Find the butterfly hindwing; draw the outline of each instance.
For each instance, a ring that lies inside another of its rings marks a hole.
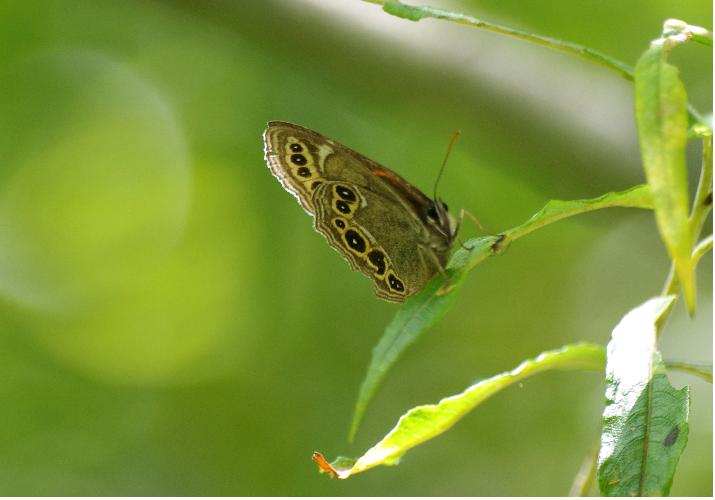
[[[376,294],[381,298],[392,301],[401,301],[422,288],[437,271],[435,263],[425,258],[427,250],[424,246],[424,238],[419,225],[410,214],[392,199],[384,197],[365,188],[338,181],[330,181],[319,187],[314,194],[312,201],[315,207],[315,229],[326,237],[327,241],[343,255],[354,270],[362,272],[374,281]]]

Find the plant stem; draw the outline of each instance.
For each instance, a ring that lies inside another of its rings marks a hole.
[[[713,249],[713,235],[711,234],[696,245],[692,253],[693,265],[695,266],[703,255],[709,251]]]
[[[362,0],[369,3],[379,5],[389,14],[407,18],[415,21],[427,17],[449,21],[498,33],[571,54],[600,64],[614,71],[632,82],[634,78],[634,71],[632,67],[620,61],[601,52],[582,45],[524,31],[481,20],[471,16],[428,6],[413,6],[401,3],[397,0]],[[688,113],[691,121],[697,123],[704,123],[702,116],[692,106],[688,105]],[[703,42],[700,36],[697,41]]]
[[[690,222],[693,236],[697,240],[700,235],[706,219],[712,207],[713,156],[713,140],[712,135],[703,137],[703,157],[701,169],[701,173],[690,218]]]
[[[574,479],[569,492],[568,496],[589,496],[589,493],[592,488],[597,472],[597,465],[599,446],[598,440],[583,461],[581,467]]]
[[[710,383],[713,383],[712,365],[703,365],[684,362],[670,361],[666,361],[665,364],[668,369],[673,369],[683,371],[699,377]]]
[[[633,80],[633,69],[624,63],[597,51],[581,45],[535,34],[485,21],[464,14],[452,12],[428,6],[413,7],[402,3],[403,7],[418,9],[421,17],[431,17],[471,26],[499,33],[572,54],[591,60],[610,68],[629,80]],[[393,0],[363,0],[370,3],[381,5],[384,9],[387,3],[398,4]]]

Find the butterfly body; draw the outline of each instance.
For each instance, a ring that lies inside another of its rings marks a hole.
[[[374,281],[376,294],[386,300],[400,302],[423,288],[436,273],[444,270],[458,228],[443,202],[432,200],[396,173],[337,142],[309,129],[285,122],[270,121],[264,135],[266,161],[272,173],[314,219],[314,228],[325,236],[329,244],[341,253],[353,269],[364,273]]]

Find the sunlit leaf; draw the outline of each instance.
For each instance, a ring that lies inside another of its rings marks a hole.
[[[660,496],[668,494],[679,458],[687,442],[688,434],[689,388],[676,390],[670,385],[656,345],[657,325],[675,301],[675,296],[653,298],[628,313],[614,330],[608,348],[606,403],[604,411],[598,471],[599,486],[603,494],[611,496]]]
[[[444,315],[452,303],[467,272],[490,255],[501,252],[514,240],[534,230],[567,217],[603,208],[620,207],[653,208],[649,186],[639,185],[627,190],[609,193],[590,199],[565,201],[561,200],[552,200],[526,222],[498,236],[491,236],[469,240],[453,254],[446,272],[450,277],[450,284],[447,289],[443,288],[443,276],[438,276],[421,292],[404,304],[387,327],[383,336],[373,350],[372,358],[359,393],[349,435],[350,441],[354,437],[368,405],[389,370],[407,348],[417,340],[419,336]]]
[[[491,247],[499,239],[495,235],[470,240],[452,256],[447,271],[451,283],[444,288],[444,278],[438,275],[419,293],[403,305],[386,329],[384,334],[374,349],[371,362],[359,393],[349,435],[351,441],[356,432],[367,406],[388,371],[406,349],[428,328],[444,315],[456,296],[456,292],[462,283],[467,271],[491,254]]]
[[[610,192],[594,198],[578,200],[551,200],[540,210],[524,223],[511,229],[505,233],[507,240],[516,239],[539,228],[567,217],[599,209],[613,207],[627,207],[653,209],[653,201],[650,188],[646,185],[638,185],[628,189],[617,192]]]
[[[689,218],[689,198],[685,151],[688,129],[687,106],[687,95],[677,69],[666,62],[667,44],[656,41],[641,57],[635,69],[635,93],[636,115],[640,141],[642,159],[646,175],[654,200],[656,221],[662,238],[674,264],[690,313],[695,309],[695,281],[691,257],[693,240]]]
[[[435,437],[446,431],[475,407],[488,398],[503,389],[534,374],[551,369],[582,370],[603,370],[605,363],[605,351],[602,346],[582,343],[566,346],[557,350],[544,352],[535,358],[525,361],[514,369],[479,382],[469,387],[462,393],[446,398],[435,404],[415,407],[402,416],[395,427],[379,442],[358,459],[348,459],[341,457],[331,463],[327,462],[321,453],[315,452],[313,458],[319,466],[321,471],[342,479],[379,465],[394,465],[409,449]]]

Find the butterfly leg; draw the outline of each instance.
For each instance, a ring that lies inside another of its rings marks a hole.
[[[488,235],[494,236],[495,233],[486,228],[479,220],[476,216],[469,211],[464,208],[461,208],[459,217],[460,223],[463,221],[465,215],[469,217],[478,228],[480,230]]]
[[[437,295],[442,295],[450,291],[453,287],[451,280],[445,269],[439,260],[436,254],[432,248],[423,246],[418,246],[418,254],[423,265],[426,265],[424,253],[426,253],[436,266],[439,272],[442,276],[444,280],[442,287],[437,291]]]
[[[465,215],[469,217],[479,230],[489,235],[494,236],[495,234],[482,225],[478,218],[469,211],[464,208],[461,208],[459,214],[457,222],[457,227],[461,227],[464,219]],[[458,240],[462,248],[466,250],[470,250],[473,248],[468,246],[458,237]]]

